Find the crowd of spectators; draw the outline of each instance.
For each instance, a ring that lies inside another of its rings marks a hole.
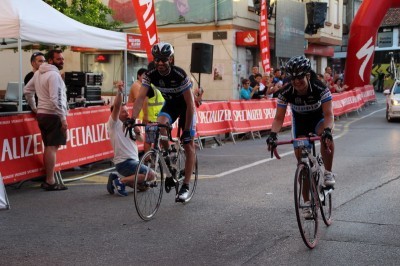
[[[239,94],[239,98],[243,100],[258,99],[276,98],[278,96],[279,92],[286,84],[290,83],[290,77],[287,77],[285,72],[281,69],[278,68],[276,69],[271,68],[269,75],[268,73],[260,74],[258,66],[252,66],[251,74],[248,79],[243,79],[242,77],[240,90]],[[323,74],[317,74],[318,78],[330,89],[331,93],[339,93],[344,91],[349,87],[343,83],[343,74],[332,74],[332,68],[328,66]]]

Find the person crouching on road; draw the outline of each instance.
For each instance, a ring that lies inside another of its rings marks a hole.
[[[129,117],[128,110],[125,104],[123,104],[123,91],[124,83],[120,80],[116,85],[118,90],[115,98],[114,103],[111,107],[111,114],[107,124],[110,139],[114,152],[113,162],[118,173],[122,177],[118,177],[118,175],[110,173],[107,185],[107,190],[110,194],[114,194],[116,188],[117,194],[121,196],[127,196],[126,185],[134,188],[135,176],[136,170],[139,164],[138,147],[135,141],[130,139],[129,136],[125,136],[125,130],[124,123]],[[137,140],[141,141],[143,140],[139,129],[135,127],[134,132]],[[147,166],[142,166],[140,173],[148,172]],[[137,177],[142,180],[145,176],[141,174]],[[151,172],[149,178],[153,178],[153,172]]]

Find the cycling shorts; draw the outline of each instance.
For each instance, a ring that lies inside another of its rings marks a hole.
[[[293,137],[295,138],[303,136],[307,136],[310,132],[311,133],[317,134],[318,129],[323,123],[324,119],[322,115],[320,114],[315,114],[313,115],[301,115],[293,116],[293,120],[292,131]]]
[[[168,118],[169,122],[172,125],[179,117],[179,120],[178,125],[181,130],[182,134],[185,127],[186,119],[186,103],[183,99],[179,101],[174,100],[170,101],[165,101],[163,106],[161,110],[160,111],[158,116],[164,116]],[[194,113],[192,121],[192,125],[190,127],[191,136],[194,137],[196,132],[195,130],[196,122],[196,116]]]

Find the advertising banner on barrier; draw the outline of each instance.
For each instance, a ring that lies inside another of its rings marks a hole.
[[[44,148],[37,122],[33,114],[21,114],[0,117],[0,167],[5,185],[44,175],[43,162],[43,154]],[[109,106],[98,106],[96,107],[82,108],[71,110],[68,117],[67,145],[60,147],[57,156],[56,171],[62,170],[114,157],[113,150],[111,146],[106,126],[110,113]],[[244,101],[237,100],[214,102],[204,102],[197,110],[197,136],[210,136],[232,132],[244,132],[264,130],[270,129],[276,112],[276,98],[266,100]],[[371,85],[366,87],[333,95],[334,116],[338,116],[357,109],[370,99],[375,99],[375,94]],[[283,126],[291,126],[291,111],[290,106],[287,110]],[[177,123],[174,123],[173,136],[177,136]],[[143,143],[138,143],[139,150],[143,150]],[[128,105],[128,109],[133,108]]]
[[[229,109],[228,102],[211,102],[202,104],[197,110],[197,114],[196,131],[199,136],[210,136],[214,135],[227,133],[232,131],[232,119],[233,119],[231,110]]]
[[[364,101],[365,102],[375,101],[376,99],[376,97],[373,85],[365,85],[365,86],[360,88],[361,94],[362,94],[362,98]]]
[[[34,115],[30,114],[23,114],[12,116],[0,117],[0,134],[1,138],[0,147],[1,154],[0,155],[1,169],[5,184],[12,183],[34,177],[37,177],[44,174],[43,163],[43,157],[44,147],[39,129]],[[110,114],[109,107],[102,106],[98,107],[84,108],[71,110],[67,119],[69,127],[67,133],[67,145],[61,146],[57,154],[56,171],[90,163],[96,161],[113,157],[113,152],[106,127],[107,120]]]

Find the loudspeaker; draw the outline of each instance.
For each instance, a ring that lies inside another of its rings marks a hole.
[[[321,2],[308,2],[310,3],[306,3],[306,7],[308,24],[305,30],[305,33],[310,34],[316,34],[318,29],[324,27],[325,19],[326,21],[327,9],[327,3]]]
[[[203,73],[210,74],[212,73],[213,53],[213,45],[208,44],[204,43],[192,43],[191,65],[190,72],[195,73]]]

